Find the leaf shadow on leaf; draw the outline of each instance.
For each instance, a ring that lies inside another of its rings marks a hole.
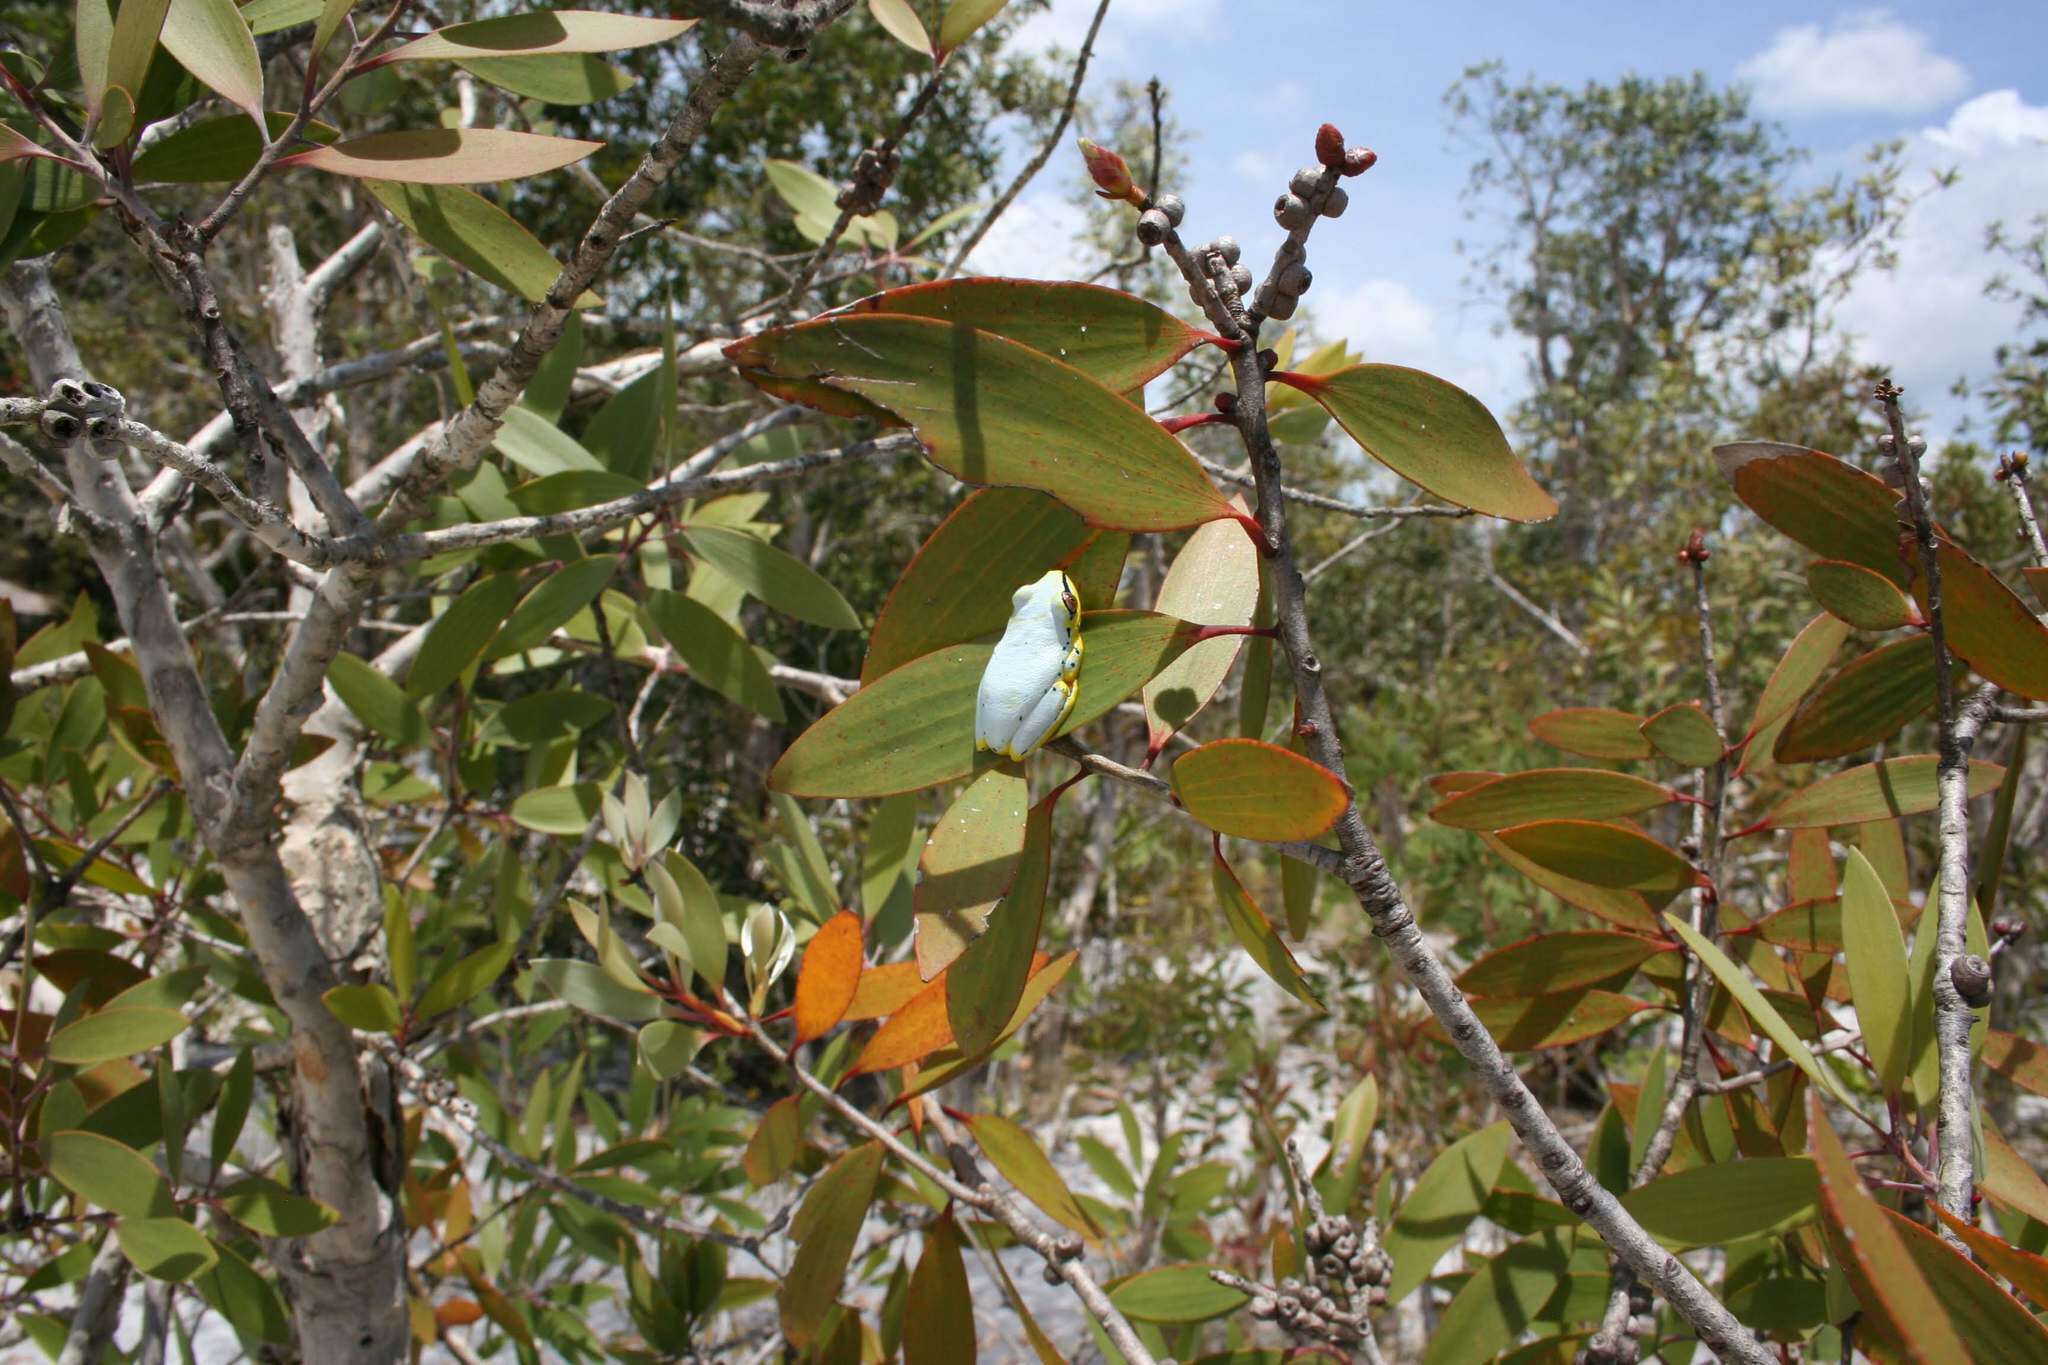
[[[1154,708],[1162,720],[1175,730],[1182,728],[1192,718],[1199,708],[1200,701],[1192,687],[1183,686],[1164,689],[1152,699]]]
[[[978,393],[977,376],[980,330],[956,322],[952,327],[954,405],[961,436],[960,456],[962,467],[961,478],[970,483],[989,483],[987,440],[983,430]]]

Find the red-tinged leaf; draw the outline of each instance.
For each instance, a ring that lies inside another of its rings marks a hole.
[[[880,313],[921,317],[972,327],[1019,343],[1081,371],[1115,393],[1129,393],[1165,371],[1204,341],[1207,336],[1160,308],[1127,292],[1092,284],[992,277],[970,277],[912,285],[873,295],[850,306],[845,313]]]
[[[785,751],[768,776],[770,789],[804,797],[877,797],[924,789],[986,770],[1000,760],[974,750],[974,717],[977,688],[994,647],[990,644],[962,644],[941,649],[891,671],[821,717]],[[1193,641],[1194,627],[1150,612],[1117,610],[1090,614],[1086,623],[1086,652],[1074,709],[1059,733],[1067,733],[1100,717],[1127,697]]]
[[[962,1254],[959,1230],[950,1210],[926,1225],[921,1255],[909,1279],[903,1313],[902,1344],[904,1365],[973,1365],[977,1358],[976,1332],[971,1293]]]
[[[814,1341],[836,1299],[874,1194],[884,1157],[881,1143],[870,1142],[845,1153],[818,1177],[789,1227],[799,1246],[781,1291],[780,1320],[785,1337],[801,1348]]]
[[[1186,448],[1137,407],[1078,370],[1021,344],[966,326],[916,317],[846,314],[766,332],[731,344],[726,352],[744,374],[818,379],[882,405],[913,424],[932,462],[967,482],[1036,488],[1055,496],[1100,528],[1134,531],[1177,529],[1232,515],[1230,507]]]
[[[1006,764],[981,773],[961,791],[938,821],[925,845],[912,889],[916,963],[926,981],[951,965],[987,929],[989,914],[1014,884],[1025,844],[1030,802],[1027,783],[1020,765]]]
[[[560,168],[587,157],[601,147],[602,143],[491,129],[441,129],[435,128],[378,133],[278,158],[277,167],[304,167],[352,177],[423,184],[466,184],[524,178]]]
[[[1935,1233],[1887,1208],[1883,1213],[1936,1298],[1946,1307],[1955,1334],[1961,1338],[1969,1355],[1956,1358],[1977,1361],[2036,1361],[2048,1359],[2048,1329],[1989,1275]]]
[[[946,1006],[957,1045],[964,1053],[978,1053],[990,1048],[1016,1010],[1030,976],[1042,924],[1051,854],[1051,819],[1055,797],[1048,797],[1029,810],[1022,851],[1017,859],[1011,888],[989,914],[989,930],[967,947],[946,972]]]
[[[742,1155],[742,1167],[752,1185],[759,1188],[772,1184],[791,1170],[801,1149],[801,1124],[800,1096],[792,1095],[779,1099],[763,1113]]]
[[[946,977],[944,973],[921,990],[883,1023],[849,1070],[849,1076],[893,1069],[926,1057],[955,1041],[946,1006]]]
[[[1985,679],[2033,700],[2048,700],[2048,630],[2022,600],[1987,567],[1959,547],[1944,541],[1937,546],[1946,639],[1949,649]],[[1916,576],[1912,589],[1923,613],[1928,609],[1924,581]]]
[[[1920,613],[1892,579],[1854,563],[1826,559],[1810,562],[1807,571],[1808,587],[1822,607],[1850,625],[1867,630],[1892,630],[1918,621]]]
[[[794,1015],[797,1043],[807,1042],[823,1035],[840,1021],[856,992],[863,965],[863,921],[859,915],[843,909],[820,927],[807,944],[795,988]]]
[[[1819,1173],[1822,1222],[1833,1257],[1847,1276],[1860,1305],[1884,1327],[1887,1336],[1902,1347],[1907,1358],[1925,1365],[1943,1365],[1970,1359],[1941,1304],[1881,1206],[1871,1199],[1833,1128],[1818,1091],[1807,1092],[1808,1146]]]
[[[1903,902],[1912,896],[1912,883],[1909,871],[1902,827],[1898,820],[1880,820],[1856,825],[1853,832],[1856,844],[1869,860],[1894,902]]]
[[[1639,731],[1646,718],[1622,711],[1608,708],[1579,707],[1553,710],[1528,721],[1529,732],[1538,739],[1565,752],[1594,759],[1613,760],[1645,759],[1653,755],[1652,745]]]
[[[2048,1306],[2048,1259],[2017,1247],[1957,1217],[1938,1204],[1930,1201],[1927,1209],[1959,1237],[1986,1267],[2010,1281],[2014,1287],[2040,1306]]]
[[[1478,1018],[1505,1051],[1533,1051],[1569,1045],[1607,1033],[1644,1011],[1656,1009],[1652,1002],[1605,990],[1570,990],[1525,997],[1475,998],[1469,1002]],[[1428,1030],[1441,1040],[1448,1037],[1434,1019]]]
[[[1830,899],[1839,894],[1839,884],[1827,830],[1808,826],[1790,834],[1787,870],[1789,896],[1795,901]]]
[[[1036,1009],[1067,975],[1078,959],[1078,951],[1070,951],[1056,959],[1048,959],[1042,954],[1034,955],[1032,973],[1008,1022],[990,1045],[977,1053],[969,1053],[950,1047],[930,1056],[924,1061],[914,1082],[907,1084],[897,1102],[903,1102],[934,1089],[978,1065],[1018,1032]]]
[[[1318,376],[1295,375],[1291,382],[1314,398],[1368,453],[1402,477],[1453,504],[1517,522],[1543,521],[1556,514],[1558,504],[1538,485],[1514,453],[1497,421],[1476,398],[1443,380],[1419,370],[1384,364],[1359,364]]]
[[[1219,520],[1197,528],[1176,555],[1159,588],[1154,608],[1165,614],[1205,626],[1250,626],[1259,599],[1261,575],[1258,550],[1239,523]],[[1148,752],[1155,755],[1209,703],[1229,673],[1248,637],[1232,635],[1199,642],[1165,667],[1141,691],[1148,724]]]
[[[1800,446],[1758,441],[1718,446],[1714,452],[1718,465],[1740,499],[1769,524],[1821,558],[1847,562],[1870,570],[1903,588],[1908,574],[1899,557],[1899,494],[1874,477],[1831,455]]]
[[[1884,760],[1835,773],[1785,798],[1763,820],[1741,833],[1812,826],[1837,826],[1918,814],[1934,809],[1937,804],[1937,755],[1921,755]],[[1968,770],[1968,796],[1973,799],[1996,789],[2004,777],[2003,766],[1973,761]]]
[[[1645,738],[1665,757],[1688,767],[1707,767],[1718,761],[1723,753],[1723,744],[1718,730],[1698,701],[1689,701],[1668,707],[1645,720],[1642,729]]]
[[[1453,828],[1492,831],[1531,821],[1556,818],[1603,819],[1637,814],[1680,799],[1677,791],[1634,775],[1593,768],[1552,768],[1508,774],[1460,792],[1430,811],[1430,818]]]
[[[1484,846],[1538,886],[1569,905],[1622,928],[1652,934],[1661,931],[1648,900],[1638,892],[1596,885],[1565,876],[1535,863],[1510,848],[1493,835],[1480,835]]]
[[[1463,770],[1432,775],[1425,780],[1433,793],[1447,797],[1454,796],[1501,777],[1501,773],[1489,770]]]
[[[970,1115],[965,1119],[975,1139],[996,1169],[1034,1204],[1056,1222],[1091,1241],[1100,1240],[1101,1230],[1077,1202],[1064,1180],[1030,1134],[1014,1122],[998,1115]]]
[[[1710,1164],[1659,1177],[1622,1195],[1622,1205],[1664,1246],[1676,1248],[1716,1245],[1782,1233],[1811,1221],[1816,1215],[1820,1184],[1814,1162],[1806,1157],[1777,1157]]]
[[[1671,944],[1630,934],[1599,931],[1571,931],[1534,936],[1484,955],[1456,979],[1461,989],[1478,996],[1530,996],[1569,991],[1598,983],[1635,968],[1650,957],[1674,950]]]
[[[869,685],[890,671],[931,652],[1002,630],[1008,619],[1013,591],[1077,556],[1094,534],[1079,515],[1048,495],[1030,489],[993,488],[974,491],[931,533],[891,590],[876,621],[860,677]],[[1083,620],[1112,603],[1083,596],[1081,603]]]
[[[853,997],[841,1018],[843,1022],[859,1022],[895,1014],[927,987],[913,960],[868,967],[862,972]]]
[[[1833,954],[1842,951],[1845,944],[1840,897],[1832,896],[1808,901],[1796,901],[1766,916],[1754,925],[1752,932],[1765,942],[1807,953]],[[1908,902],[1892,900],[1892,909],[1902,929],[1911,925],[1920,911]]]
[[[671,40],[694,27],[696,19],[661,19],[579,10],[543,10],[448,26],[398,46],[365,62],[360,72],[403,61],[492,59],[550,54],[599,53],[631,49]]]
[[[1994,1028],[1987,1031],[1981,1058],[1986,1065],[2015,1084],[2035,1095],[2048,1097],[2048,1049],[2026,1038]]]
[[[1256,903],[1246,891],[1218,848],[1213,852],[1211,864],[1212,884],[1233,935],[1258,967],[1281,988],[1318,1011],[1325,1008],[1309,987],[1293,955]]]
[[[1181,804],[1200,822],[1219,833],[1271,843],[1312,839],[1327,831],[1349,806],[1350,793],[1341,781],[1315,762],[1274,745],[1251,739],[1223,739],[1180,754],[1171,769],[1172,787]]]
[[[1556,819],[1530,822],[1500,830],[1496,836],[1502,844],[1541,867],[1594,885],[1656,893],[1671,893],[1698,884],[1701,875],[1685,858],[1655,839],[1627,827],[1590,820]]]
[[[1850,626],[1829,614],[1821,614],[1800,631],[1773,672],[1762,693],[1745,740],[1748,746],[1743,763],[1744,770],[1768,765],[1770,744],[1758,744],[1766,728],[1788,716],[1818,681],[1850,633]]]
[[[1808,762],[1850,755],[1892,738],[1907,723],[1930,708],[1935,700],[1935,655],[1931,636],[1917,634],[1890,643],[1845,665],[1805,699],[1778,736],[1773,753],[1780,763]]]
[[[2018,1153],[1987,1116],[1982,1119],[1984,1166],[1978,1174],[1978,1184],[1983,1193],[2001,1206],[2023,1214],[2036,1222],[2048,1222],[2048,1185],[2025,1158]]]
[[[2029,566],[2021,567],[2022,578],[2028,585],[2036,601],[2044,610],[2048,610],[2048,567]]]

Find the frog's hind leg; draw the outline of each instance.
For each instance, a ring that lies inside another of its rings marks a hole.
[[[1006,751],[1011,758],[1020,759],[1036,749],[1053,734],[1071,712],[1077,695],[1077,683],[1063,678],[1054,683],[1032,706],[1022,719],[1010,740]]]

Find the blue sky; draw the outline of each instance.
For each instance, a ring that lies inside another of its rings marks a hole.
[[[1812,153],[1812,174],[1852,169],[1872,141],[1904,136],[1916,184],[1938,165],[1960,169],[1960,183],[1921,204],[1908,224],[1900,273],[1863,285],[1842,312],[1866,354],[1893,364],[1937,440],[1956,431],[1969,412],[1945,392],[1957,377],[1983,373],[1994,345],[2013,330],[2013,311],[1984,299],[1983,225],[2048,211],[2048,4],[1947,4],[1910,11],[1785,4],[1482,4],[1450,0],[1395,5],[1349,0],[1113,0],[1087,86],[1105,97],[1115,79],[1162,78],[1191,137],[1187,235],[1235,232],[1255,260],[1264,261],[1279,238],[1268,209],[1292,169],[1309,160],[1313,128],[1327,118],[1381,153],[1381,163],[1353,187],[1351,212],[1318,230],[1310,255],[1318,280],[1303,312],[1322,335],[1345,335],[1370,358],[1416,364],[1459,382],[1498,409],[1512,402],[1524,385],[1515,341],[1493,335],[1496,313],[1467,289],[1456,242],[1485,232],[1459,201],[1469,153],[1452,143],[1440,96],[1469,64],[1501,57],[1512,71],[1569,84],[1624,74],[1705,73],[1754,88],[1758,107]],[[1078,162],[1055,160],[975,258],[981,271],[1051,276],[1069,272],[1072,236],[1086,210],[1070,202]],[[1034,47],[1076,48],[1095,0],[1057,0],[1019,38]]]

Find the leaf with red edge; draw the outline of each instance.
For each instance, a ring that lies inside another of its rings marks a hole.
[[[819,928],[807,944],[795,988],[794,1013],[796,1042],[803,1043],[824,1035],[840,1021],[854,997],[863,966],[863,921],[859,915],[842,909]]]
[[[1990,1270],[2004,1277],[2038,1305],[2048,1306],[2048,1259],[2017,1247],[1957,1217],[1935,1202],[1929,1201],[1927,1209],[1960,1238]]]
[[[1856,564],[1839,560],[1820,559],[1808,564],[1807,580],[1810,591],[1823,608],[1846,623],[1864,630],[1891,630],[1919,621],[1919,611],[1892,579]]]
[[[1205,626],[1250,626],[1258,602],[1261,576],[1259,551],[1239,523],[1218,520],[1197,528],[1176,555],[1159,588],[1154,608],[1162,613]],[[1223,683],[1249,636],[1227,635],[1197,643],[1160,671],[1141,691],[1148,725],[1148,754],[1154,756],[1208,704]]]
[[[1665,708],[1644,721],[1642,728],[1645,738],[1665,757],[1688,767],[1707,767],[1718,761],[1723,753],[1723,744],[1718,729],[1698,701],[1688,701]]]
[[[1255,901],[1250,897],[1217,846],[1212,853],[1211,869],[1213,886],[1234,937],[1263,973],[1288,993],[1319,1011],[1325,1008],[1308,985],[1295,958]]]
[[[1198,821],[1220,833],[1269,843],[1313,839],[1328,830],[1349,806],[1350,792],[1338,778],[1313,761],[1274,745],[1251,739],[1223,739],[1180,754],[1171,771],[1172,787],[1179,801]]]
[[[1681,799],[1679,793],[1665,786],[1633,775],[1595,768],[1549,768],[1507,774],[1460,792],[1428,812],[1432,820],[1456,828],[1489,831],[1534,820],[1558,818],[1603,819],[1637,814]]]
[[[1655,934],[1661,929],[1647,899],[1636,891],[1595,885],[1569,877],[1534,863],[1490,835],[1481,835],[1481,841],[1489,850],[1539,887],[1569,905],[1622,928]]]
[[[837,1298],[861,1228],[873,1199],[884,1156],[883,1146],[877,1140],[852,1149],[825,1169],[812,1185],[789,1228],[799,1247],[781,1288],[780,1321],[785,1336],[795,1345],[805,1347],[815,1340]]]
[[[284,156],[273,163],[280,168],[302,167],[353,177],[424,184],[465,184],[525,178],[554,170],[585,158],[602,147],[602,143],[492,129],[435,128],[377,133]]]
[[[1931,1230],[1887,1208],[1884,1215],[1937,1299],[1947,1307],[1954,1333],[1962,1339],[1969,1361],[2048,1361],[2048,1328],[1982,1269]]]
[[[2036,601],[2044,610],[2048,610],[2048,567],[2027,565],[2021,567],[2021,573]]]
[[[1576,707],[1556,709],[1528,721],[1528,730],[1538,739],[1565,752],[1594,759],[1615,760],[1646,759],[1653,755],[1652,745],[1639,731],[1646,718],[1611,708]]]
[[[1908,572],[1899,555],[1900,520],[1899,493],[1878,479],[1828,453],[1778,442],[1752,441],[1717,446],[1713,451],[1718,465],[1740,499],[1769,524],[1821,558],[1847,562],[1872,571],[1901,587],[1907,584]]]
[[[1631,934],[1602,931],[1567,931],[1534,936],[1483,955],[1456,979],[1460,988],[1477,996],[1527,996],[1557,993],[1607,982],[1632,970],[1654,955],[1674,951],[1672,944]]]
[[[1454,796],[1505,775],[1497,771],[1487,770],[1461,770],[1431,775],[1426,781],[1432,792],[1445,797]]]
[[[1134,531],[1178,529],[1233,515],[1228,503],[1184,446],[1142,411],[1083,372],[1027,346],[965,325],[909,316],[840,314],[732,342],[726,352],[743,374],[817,379],[881,404],[913,425],[931,461],[966,482],[1037,488],[1058,498],[1100,528]]]
[[[1988,1116],[1982,1116],[1982,1128],[1984,1164],[1978,1175],[1978,1185],[1984,1194],[2002,1207],[2016,1211],[2037,1222],[2048,1222],[2048,1186],[2027,1159],[2015,1150]]]
[[[1090,1218],[1032,1136],[1013,1121],[993,1114],[967,1115],[965,1120],[977,1143],[1002,1176],[1056,1222],[1091,1241],[1099,1241],[1102,1229]]]
[[[1530,822],[1500,830],[1495,836],[1507,847],[1540,866],[1595,885],[1651,892],[1675,892],[1699,883],[1700,875],[1690,862],[1661,842],[1625,826],[1589,820],[1555,819]]]
[[[932,651],[1001,631],[1009,618],[1012,594],[1050,569],[1070,562],[1090,541],[1092,531],[1078,514],[1047,494],[1020,488],[978,489],[960,502],[923,543],[886,598],[872,631],[861,675],[864,685]],[[1084,628],[1090,613],[1113,605],[1083,596],[1081,606]]]
[[[1845,825],[1922,813],[1937,806],[1937,755],[1916,755],[1865,764],[1830,775],[1785,798],[1761,821],[1740,833],[1747,834],[1769,829]],[[1968,795],[1972,799],[1997,789],[2004,776],[2003,766],[1973,761],[1968,771]]]
[[[2013,1083],[2036,1095],[2048,1097],[2048,1048],[2023,1037],[1994,1028],[1987,1031],[1982,1053],[1984,1063]]]
[[[1819,1092],[1807,1092],[1808,1145],[1820,1174],[1822,1223],[1835,1261],[1845,1273],[1860,1305],[1885,1328],[1888,1336],[1906,1349],[1908,1358],[1926,1365],[1970,1359],[1940,1302],[1881,1206],[1871,1199],[1833,1128]]]
[[[1948,648],[1986,680],[2034,700],[2048,700],[2048,630],[2018,596],[1986,566],[1959,547],[1944,541],[1936,547],[1942,583],[1942,609]],[[1929,609],[1924,581],[1916,577],[1912,589],[1923,613]]]
[[[946,972],[946,1006],[958,1047],[964,1052],[979,1052],[991,1046],[1013,1014],[1030,976],[1042,923],[1050,865],[1052,812],[1056,796],[1051,796],[1031,808],[1011,887],[989,914],[987,931],[966,948]]]
[[[1780,732],[1773,755],[1781,763],[1810,762],[1859,752],[1891,738],[1907,723],[1930,708],[1936,700],[1936,659],[1931,635],[1917,634],[1894,641],[1850,662],[1809,695]]]
[[[988,1047],[972,1054],[950,1046],[924,1058],[915,1080],[907,1085],[897,1100],[901,1102],[935,1089],[978,1065],[1018,1032],[1036,1009],[1064,979],[1078,960],[1078,951],[1071,950],[1057,958],[1049,959],[1043,954],[1034,954],[1030,976],[1009,1020]]]
[[[911,285],[870,296],[847,307],[846,314],[881,313],[921,317],[972,327],[1022,344],[1082,371],[1113,392],[1127,394],[1158,376],[1210,337],[1134,294],[1094,284],[994,277],[966,277]]]
[[[1587,989],[1522,997],[1474,998],[1470,1002],[1474,1012],[1503,1049],[1514,1051],[1532,1051],[1564,1046],[1600,1036],[1655,1006],[1649,1001],[1609,991]],[[1432,1036],[1445,1037],[1440,1025],[1431,1020]]]
[[[1759,698],[1753,720],[1743,739],[1744,755],[1739,771],[1756,771],[1772,766],[1771,751],[1778,731],[1801,700],[1819,680],[1852,629],[1846,623],[1824,612],[1800,631],[1773,672]]]
[[[982,773],[960,791],[935,826],[921,854],[912,899],[916,963],[927,981],[953,963],[987,928],[990,911],[999,903],[1015,881],[1026,840],[1029,805],[1028,785],[1020,765],[1006,763]]]
[[[848,1072],[850,1076],[891,1069],[920,1060],[954,1043],[953,1030],[946,1007],[946,977],[943,973],[888,1017],[869,1041]]]

